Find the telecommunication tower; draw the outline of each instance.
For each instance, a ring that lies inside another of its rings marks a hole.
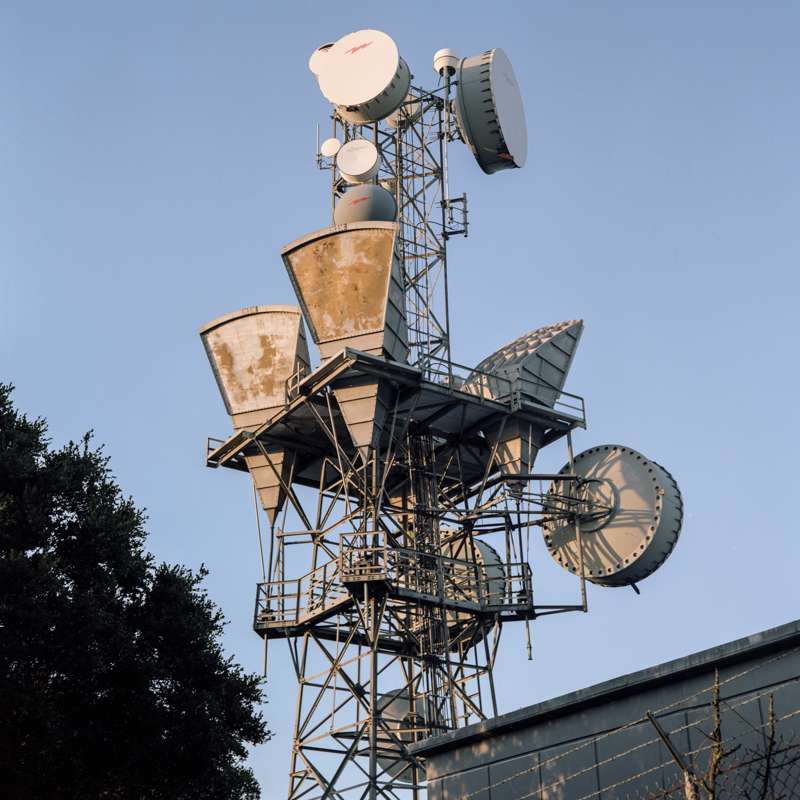
[[[449,49],[434,54],[437,89],[418,87],[392,38],[376,30],[359,30],[314,50],[308,65],[333,108],[331,136],[318,144],[317,165],[331,172],[332,225],[294,240],[280,254],[300,305],[254,306],[217,318],[200,332],[235,433],[226,440],[209,439],[207,465],[246,471],[270,524],[255,604],[254,629],[266,641],[285,639],[298,682],[288,798],[420,798],[425,792],[425,765],[408,751],[409,744],[498,714],[492,674],[503,624],[519,621],[526,625],[544,615],[587,610],[586,584],[635,587],[665,561],[677,541],[682,521],[682,495],[668,471],[629,447],[605,444],[574,455],[571,432],[586,425],[584,401],[563,388],[584,327],[579,319],[543,326],[521,336],[470,368],[451,359],[447,283],[447,240],[468,233],[467,196],[449,194],[447,147],[464,142],[487,175],[523,167],[527,157],[527,137],[521,96],[511,63],[500,48],[462,59]],[[534,591],[529,532],[538,526],[555,561],[580,579],[580,600],[570,604],[541,603]],[[556,475],[536,473],[533,465],[540,448],[565,442],[565,466]],[[320,363],[313,366],[305,329],[309,329]]]

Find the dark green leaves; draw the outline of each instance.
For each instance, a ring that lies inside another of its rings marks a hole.
[[[30,421],[12,406],[11,387],[0,384],[0,796],[12,798],[171,798],[241,798],[257,796],[258,786],[243,762],[247,745],[263,742],[269,735],[257,707],[261,700],[260,681],[226,658],[221,647],[223,616],[201,587],[205,571],[196,574],[181,566],[155,565],[145,547],[144,515],[115,483],[105,455],[91,447],[90,436],[55,451],[49,447],[44,420]]]

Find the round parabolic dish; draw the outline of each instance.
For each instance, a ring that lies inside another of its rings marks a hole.
[[[357,138],[345,143],[338,152],[336,159],[336,164],[343,178],[349,183],[363,183],[372,180],[378,172],[380,159],[378,149],[371,141],[361,138]]]
[[[451,539],[442,544],[441,554],[452,560],[445,562],[444,568],[448,585],[459,587],[461,599],[478,603],[481,599],[486,603],[500,609],[508,597],[509,587],[505,566],[498,552],[486,542],[476,537],[474,541],[474,551],[465,539]],[[462,641],[460,632],[475,625],[475,615],[468,611],[448,610],[447,615],[448,625],[451,630],[451,641]],[[479,626],[472,631],[473,642],[479,642],[487,632]],[[474,566],[476,562],[480,568],[478,572],[482,583],[479,596],[476,591]]]
[[[581,503],[581,534],[585,575],[587,580],[602,586],[625,586],[641,581],[659,568],[672,551],[679,536],[683,515],[683,506],[680,490],[669,472],[633,449],[619,445],[602,445],[582,452],[574,458],[575,474],[584,479],[575,491],[569,481],[555,481],[551,484],[547,501],[549,512],[556,512],[564,506],[560,499],[576,491]],[[554,519],[544,525],[545,543],[552,557],[566,570],[579,575],[579,557],[576,527],[568,520]],[[568,474],[571,468],[566,464],[560,473]]]
[[[422,106],[420,102],[413,99],[411,95],[408,95],[400,106],[396,110],[386,117],[385,122],[388,127],[395,129],[408,123],[415,121],[421,116],[422,110]]]
[[[337,155],[342,146],[341,141],[334,136],[323,141],[320,147],[320,155],[327,157],[333,157]]]
[[[458,72],[458,91],[456,101],[457,122],[463,138],[472,150],[479,165],[488,175],[504,169],[524,166],[527,158],[527,129],[521,94],[512,65],[503,50],[497,48],[481,54],[462,59]]]
[[[351,186],[338,201],[334,209],[334,223],[338,225],[348,223],[370,221],[394,221],[397,215],[397,207],[394,196],[388,191],[380,186],[368,183]]]
[[[404,100],[410,84],[410,73],[393,40],[386,34],[377,30],[366,29],[349,34],[339,40],[326,51],[325,55],[314,62],[314,68],[320,70],[317,74],[320,88],[324,96],[336,106],[340,115],[351,121],[358,122],[378,121],[394,111]]]
[[[333,45],[333,41],[319,46],[311,55],[308,62],[308,67],[313,74],[318,75],[323,67],[323,59],[327,56],[328,52]]]
[[[402,749],[394,737],[405,743],[413,742],[418,737],[416,733],[425,727],[425,718],[421,712],[424,710],[425,698],[416,697],[417,712],[412,711],[412,706],[407,688],[387,692],[378,697],[382,720],[395,736],[382,729],[377,733],[379,748],[378,763],[387,774],[395,778],[402,777],[407,780],[412,780],[412,768],[409,761],[402,759]],[[424,776],[424,767],[417,767],[422,770]]]

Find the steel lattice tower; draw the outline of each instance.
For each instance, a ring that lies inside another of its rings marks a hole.
[[[625,586],[645,576],[662,562],[678,535],[680,496],[667,514],[669,476],[660,478],[648,507],[653,523],[636,553],[614,565],[596,533],[611,524],[620,503],[609,464],[572,456],[572,431],[586,426],[583,399],[562,391],[583,327],[578,319],[539,328],[498,350],[476,367],[463,367],[451,359],[447,283],[447,244],[450,237],[467,233],[467,196],[449,197],[447,149],[468,127],[469,102],[478,105],[495,170],[516,165],[500,132],[500,115],[489,97],[493,62],[506,63],[500,50],[461,60],[458,121],[451,92],[458,83],[446,69],[436,91],[401,84],[393,114],[374,122],[353,121],[360,108],[336,108],[332,135],[343,144],[370,141],[380,160],[367,182],[393,195],[397,221],[373,218],[337,224],[295,240],[281,254],[301,306],[255,306],[221,317],[200,330],[235,432],[228,440],[209,440],[206,464],[249,472],[269,522],[268,543],[261,551],[263,579],[257,588],[253,629],[266,641],[285,639],[298,684],[288,798],[420,798],[425,786],[424,766],[408,747],[415,742],[497,714],[493,673],[503,624],[586,608],[585,579]],[[543,527],[551,554],[581,581],[581,602],[568,604],[535,603],[528,536],[534,526]],[[556,475],[533,472],[537,451],[560,440],[567,444],[566,466]],[[334,216],[350,191],[337,162],[319,154],[318,166],[331,169]],[[614,460],[637,458],[652,474],[657,467],[634,452],[606,446]],[[306,325],[319,351],[320,366],[312,370],[305,334]],[[378,32],[366,31],[370,38],[342,52],[351,55],[371,45]],[[473,126],[471,147],[484,146]],[[398,81],[408,70],[396,57]]]

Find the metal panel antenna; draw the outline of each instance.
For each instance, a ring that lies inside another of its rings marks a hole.
[[[200,331],[234,430],[229,439],[208,441],[207,465],[249,471],[271,524],[265,579],[258,584],[253,628],[266,641],[285,640],[298,682],[288,798],[421,798],[425,791],[425,763],[408,751],[409,744],[498,714],[493,677],[503,624],[524,621],[530,649],[530,622],[544,616],[587,609],[586,582],[607,586],[635,585],[662,564],[676,543],[682,520],[681,494],[668,472],[632,449],[612,444],[572,455],[572,432],[586,426],[584,401],[563,389],[584,327],[579,319],[537,328],[468,368],[452,361],[447,290],[448,239],[467,233],[467,198],[449,196],[447,147],[460,140],[470,147],[481,169],[490,175],[526,164],[527,138],[521,96],[510,62],[499,48],[463,59],[447,48],[433,56],[440,85],[432,91],[413,84],[409,68],[389,35],[364,29],[317,48],[308,61],[323,93],[333,103],[331,136],[318,146],[317,164],[331,171],[332,226],[300,236],[281,253],[300,307],[258,306],[219,318]],[[538,526],[555,561],[580,579],[580,602],[544,603],[534,596],[529,531]],[[535,473],[537,452],[558,442],[566,445],[566,466],[555,476]],[[305,338],[304,318],[322,361],[312,369]]]

